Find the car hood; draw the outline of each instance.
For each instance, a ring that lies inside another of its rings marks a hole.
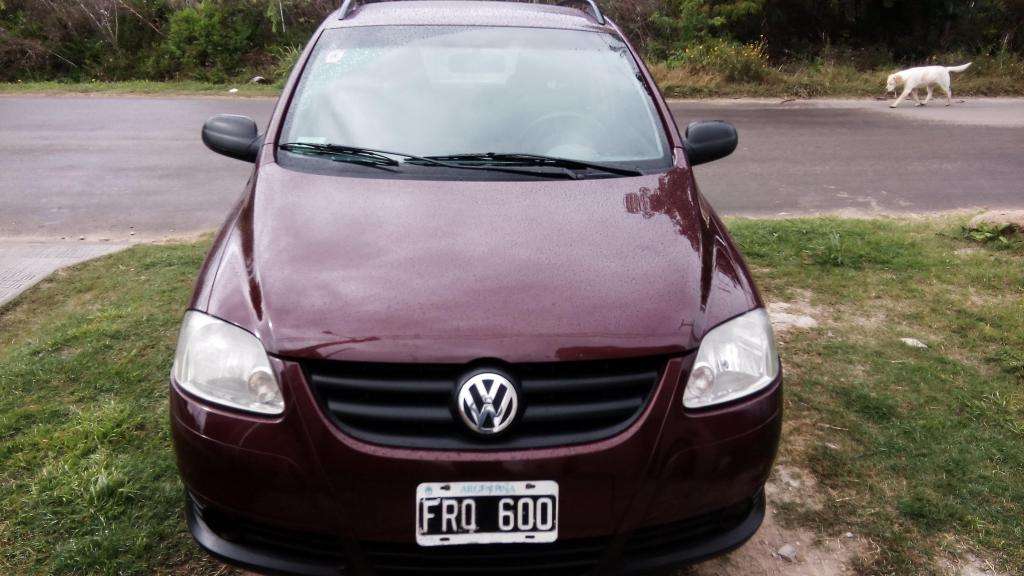
[[[240,325],[259,336],[270,353],[284,357],[397,362],[464,362],[484,358],[516,362],[587,359],[677,353],[693,348],[708,327],[760,304],[742,263],[718,220],[702,201],[688,169],[681,167],[660,175],[572,181],[461,182],[338,177],[303,173],[268,164],[259,167],[248,191],[218,239],[199,282],[193,306]]]

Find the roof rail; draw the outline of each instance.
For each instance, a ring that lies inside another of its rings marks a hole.
[[[345,19],[353,6],[354,2],[353,0],[344,0],[342,5],[338,12],[338,19],[341,20]]]
[[[606,21],[604,16],[597,4],[594,0],[563,0],[558,3],[559,6],[563,6],[573,4],[586,4],[590,11],[590,13],[598,24],[605,25]]]
[[[606,25],[606,20],[595,0],[562,0],[556,4],[562,6],[574,4],[584,4],[588,8],[588,12],[599,25]],[[338,12],[338,19],[341,20],[345,19],[357,4],[365,4],[373,2],[375,0],[344,0]],[[379,1],[388,1],[386,0],[376,0]],[[530,3],[539,3],[535,1]]]

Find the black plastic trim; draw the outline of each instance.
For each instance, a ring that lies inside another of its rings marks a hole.
[[[198,510],[198,505],[191,496],[186,496],[186,518],[188,527],[197,544],[206,552],[224,562],[246,569],[254,570],[267,574],[273,574],[307,576],[339,576],[347,573],[345,567],[334,563],[318,562],[303,558],[271,552],[231,542],[219,536],[206,524]]]
[[[670,553],[629,559],[624,562],[621,570],[615,573],[624,576],[643,574],[664,568],[684,566],[699,563],[730,552],[740,547],[756,534],[764,519],[767,510],[763,489],[754,496],[749,514],[736,526],[724,532],[720,532],[702,540],[688,542],[686,545]]]

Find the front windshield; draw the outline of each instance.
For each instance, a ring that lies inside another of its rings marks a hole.
[[[432,157],[482,153],[538,155],[641,169],[664,168],[671,161],[664,130],[629,50],[620,39],[600,32],[504,27],[450,26],[373,26],[326,30],[319,40],[303,74],[287,115],[280,142],[341,145]]]

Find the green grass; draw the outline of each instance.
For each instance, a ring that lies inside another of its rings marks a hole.
[[[932,561],[938,553],[961,556],[971,550],[1016,574],[1024,571],[1024,353],[1024,241],[980,245],[965,239],[954,222],[899,223],[881,220],[858,221],[818,219],[772,221],[736,220],[730,226],[769,298],[785,301],[808,293],[824,324],[818,329],[783,335],[781,348],[787,372],[787,438],[784,454],[814,474],[826,495],[824,508],[787,510],[792,520],[837,535],[850,530],[868,536],[880,546],[879,554],[862,561],[859,574],[938,574]],[[901,337],[916,337],[930,346],[924,351],[901,344]]]
[[[181,514],[182,488],[177,477],[167,424],[166,393],[169,362],[179,320],[206,246],[200,245],[140,247],[57,274],[0,310],[0,574],[151,574],[207,572],[212,565],[190,544]]]
[[[933,572],[937,556],[972,552],[1014,573],[1024,573],[1024,273],[1024,241],[977,243],[963,237],[958,220],[917,221],[812,219],[776,220],[730,220],[730,226],[768,300],[809,299],[821,327],[780,336],[787,379],[785,435],[781,457],[816,476],[824,506],[785,505],[783,518],[830,536],[852,531],[872,541],[856,573],[909,575]],[[176,474],[167,425],[166,386],[177,326],[207,243],[139,247],[58,273],[0,310],[0,574],[203,574],[221,570],[192,545],[181,517],[182,490]],[[910,349],[898,341],[906,335],[928,343],[927,350]]]
[[[179,81],[167,82],[138,80],[136,81],[108,82],[104,81],[90,82],[68,82],[54,81],[12,82],[0,83],[0,94],[116,94],[239,96],[257,97],[263,96],[276,97],[280,92],[280,87],[267,84],[250,84],[246,82],[240,82],[236,84],[217,84],[194,81]],[[232,94],[228,91],[233,88],[237,88],[239,92]]]

